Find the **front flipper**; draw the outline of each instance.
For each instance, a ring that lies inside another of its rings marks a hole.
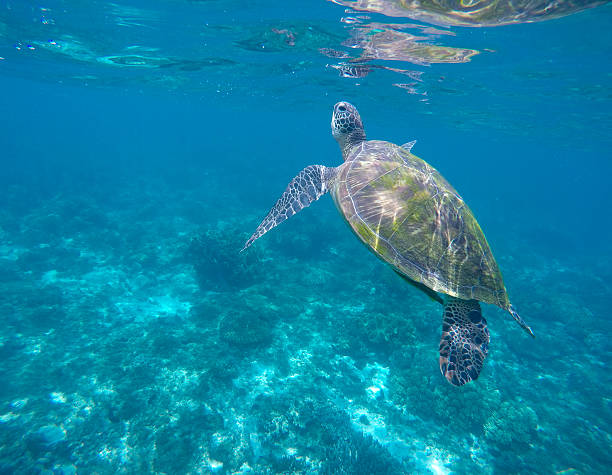
[[[248,248],[253,242],[276,226],[312,203],[329,191],[329,185],[336,174],[336,168],[330,168],[320,165],[311,165],[302,170],[289,184],[287,188],[275,205],[263,220],[252,235],[246,242],[242,250]]]
[[[417,141],[415,140],[411,141],[404,144],[400,146],[406,150],[406,151],[411,152],[412,148],[413,148]]]
[[[446,302],[444,309],[442,333],[439,350],[440,356],[439,360],[441,372],[452,385],[459,386],[478,378],[488,351],[489,335],[487,323],[482,314],[479,302],[475,300],[465,300],[449,297]]]

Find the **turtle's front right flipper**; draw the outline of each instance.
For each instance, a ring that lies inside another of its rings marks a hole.
[[[329,186],[336,173],[336,168],[330,168],[320,165],[311,165],[302,170],[289,184],[287,188],[275,205],[263,220],[252,235],[246,242],[242,250],[248,248],[253,242],[276,226],[312,203],[329,191]]]
[[[478,378],[488,352],[489,334],[487,323],[482,314],[479,302],[475,300],[465,300],[449,297],[446,302],[444,309],[442,333],[439,352],[440,356],[439,360],[441,372],[452,385],[459,386]]]

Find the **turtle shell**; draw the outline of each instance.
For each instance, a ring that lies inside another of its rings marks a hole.
[[[510,305],[501,273],[483,233],[471,211],[451,185],[434,168],[402,147],[383,141],[366,141],[352,148],[340,169],[331,191],[336,205],[354,232],[372,251],[402,274],[438,292],[465,299],[475,299],[508,309]]]

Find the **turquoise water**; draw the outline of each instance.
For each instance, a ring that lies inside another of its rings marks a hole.
[[[483,28],[449,27],[363,11],[323,0],[304,3],[208,1],[34,2],[2,0],[0,8],[0,473],[513,473],[610,474],[612,463],[612,380],[609,372],[612,292],[611,214],[612,134],[612,10],[609,4],[550,21]],[[413,152],[437,168],[458,190],[478,218],[503,273],[511,299],[537,336],[532,340],[501,309],[483,304],[491,335],[490,351],[479,379],[460,388],[448,384],[437,367],[442,307],[398,277],[356,240],[326,195],[239,254],[244,242],[295,175],[308,164],[339,165],[343,160],[329,128],[333,104],[342,99],[358,106],[369,137],[400,144],[417,139]]]

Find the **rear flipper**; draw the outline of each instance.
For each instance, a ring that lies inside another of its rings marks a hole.
[[[439,350],[440,356],[439,360],[441,372],[452,385],[459,386],[478,378],[488,351],[489,335],[487,323],[482,314],[479,302],[475,300],[464,300],[448,297],[444,309],[442,333]]]

